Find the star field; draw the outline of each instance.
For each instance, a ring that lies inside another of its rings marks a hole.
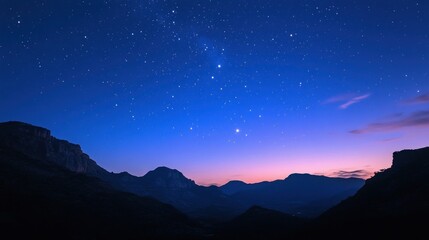
[[[81,144],[84,151],[109,171],[127,171],[139,176],[160,165],[176,168],[202,184],[221,183],[233,179],[252,181],[282,178],[293,172],[306,172],[329,175],[335,172],[363,170],[369,174],[389,165],[391,151],[426,146],[429,129],[429,66],[429,4],[424,1],[301,1],[250,0],[225,1],[89,0],[85,1],[63,0],[3,0],[0,4],[0,121],[19,120],[50,128],[54,135]]]

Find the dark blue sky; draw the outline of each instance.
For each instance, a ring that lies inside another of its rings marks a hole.
[[[221,183],[236,178],[248,181],[282,178],[293,172],[306,172],[331,175],[357,170],[364,175],[390,165],[392,151],[429,145],[429,1],[300,1],[246,0],[222,1],[90,0],[86,1],[66,0],[0,0],[0,121],[20,120],[51,129],[54,135],[81,144],[84,151],[109,171],[128,171],[139,176],[160,165],[176,168],[200,183]]]

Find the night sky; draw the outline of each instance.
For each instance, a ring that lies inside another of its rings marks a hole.
[[[19,120],[51,129],[54,136],[77,143],[102,167],[115,172],[127,171],[139,176],[159,166],[176,168],[200,184],[221,184],[233,178],[251,182],[284,178],[295,171],[334,176],[370,176],[374,171],[391,166],[391,152],[407,148],[417,148],[429,145],[429,1],[366,1],[218,0],[182,0],[172,1],[142,0],[0,0],[0,121]]]

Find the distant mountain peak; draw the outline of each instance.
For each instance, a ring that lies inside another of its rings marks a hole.
[[[359,181],[363,181],[363,179],[362,178],[354,177],[330,177],[322,175],[317,175],[306,173],[292,173],[294,174],[290,174],[287,178],[283,179],[288,181],[292,180],[295,181],[310,180],[314,180],[331,179],[329,180],[338,179],[347,179]]]
[[[176,169],[174,169],[164,166],[160,166],[158,167],[152,171],[157,172],[167,173],[171,173],[173,172],[182,174],[181,172]]]
[[[236,185],[245,185],[249,184],[245,182],[240,180],[232,180],[223,185],[225,188],[225,186]]]
[[[328,177],[320,175],[314,175],[307,173],[292,173],[287,177],[283,180],[300,180],[313,179],[328,178]]]
[[[176,169],[172,169],[165,166],[160,166],[155,169],[148,172],[145,176],[155,177],[172,178],[180,178],[187,179],[181,172]]]
[[[226,195],[231,195],[237,192],[248,189],[252,188],[252,185],[239,180],[232,180],[228,182],[220,187],[223,193],[228,194]]]
[[[185,177],[180,171],[163,166],[162,166],[148,172],[147,174],[142,177],[145,182],[157,185],[158,187],[173,188],[185,188],[194,187],[196,186],[195,182]]]
[[[227,183],[228,184],[248,184],[244,182],[245,181],[237,180],[232,180]]]
[[[289,177],[307,177],[316,176],[318,175],[314,175],[307,173],[293,173],[288,176]]]

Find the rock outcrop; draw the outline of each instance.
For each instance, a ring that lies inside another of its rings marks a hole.
[[[327,234],[331,231],[337,231],[338,228],[344,233],[352,232],[358,234],[355,238],[360,238],[371,235],[374,239],[378,237],[385,239],[390,237],[397,238],[399,233],[405,233],[410,238],[420,238],[418,237],[412,237],[411,234],[425,233],[427,230],[424,224],[429,214],[429,147],[419,149],[398,151],[393,154],[393,163],[391,168],[383,170],[375,174],[375,176],[367,180],[365,184],[356,194],[332,208],[323,214],[320,219],[320,232],[314,231],[315,235]]]
[[[90,159],[88,155],[84,153],[79,145],[70,143],[64,140],[60,140],[52,136],[50,131],[47,129],[20,122],[6,122],[4,123],[0,123],[0,146],[11,148],[33,158],[43,161],[51,162],[63,167],[73,172],[96,176],[106,175],[108,173],[104,169],[97,165],[94,160]]]
[[[134,176],[126,172],[120,173],[110,173],[101,167],[85,153],[84,153],[79,145],[53,137],[48,129],[43,128],[20,122],[6,122],[0,124],[0,148],[6,148],[14,150],[38,161],[51,163],[71,171],[98,178],[109,184],[115,188],[122,191],[133,193],[140,196],[150,196],[162,201],[162,202],[171,204],[184,212],[191,212],[197,209],[208,207],[213,204],[230,205],[224,197],[224,194],[217,188],[206,187],[197,185],[195,182],[185,177],[181,172],[165,167],[160,167],[152,171],[141,177]]]

